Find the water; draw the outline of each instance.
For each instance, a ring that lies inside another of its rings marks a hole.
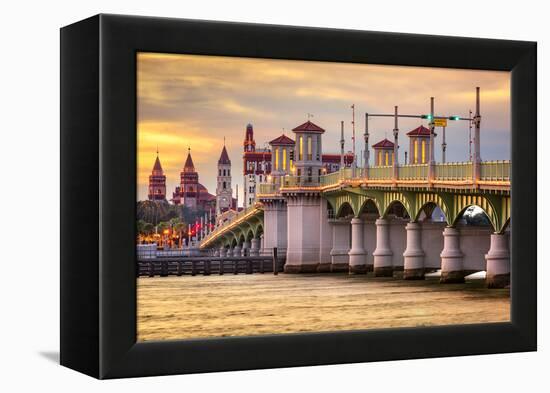
[[[309,275],[280,274],[276,276],[269,274],[180,277],[143,277],[138,279],[138,341],[288,333],[351,330],[360,329],[477,323],[510,321],[509,289],[486,289],[484,280],[473,279],[464,284],[439,284],[437,276],[421,281],[409,281],[360,275],[334,274]]]

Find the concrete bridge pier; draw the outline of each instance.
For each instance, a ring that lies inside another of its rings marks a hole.
[[[284,269],[285,273],[313,273],[317,272],[319,261],[320,240],[319,235],[321,198],[319,193],[308,193],[287,196],[287,215],[288,219],[287,232],[287,244],[286,261]]]
[[[333,234],[332,249],[330,253],[331,257],[331,272],[349,272],[349,266],[350,234],[350,223],[349,219],[341,218],[332,220]]]
[[[219,249],[218,253],[220,257],[225,257],[226,255],[226,251],[227,251],[225,247],[226,246],[221,246]]]
[[[258,238],[252,238],[251,241],[250,252],[250,256],[259,256],[260,254],[260,239]]]
[[[420,280],[424,279],[425,270],[424,267],[424,262],[425,254],[422,248],[422,226],[417,222],[409,222],[406,226],[406,249],[403,254],[404,260],[404,274],[403,278],[409,280]]]
[[[374,258],[373,254],[376,248],[376,227],[375,222],[379,215],[363,215],[363,246],[365,250],[366,268],[367,272],[372,272],[374,268]]]
[[[214,257],[219,257],[220,255],[220,251],[218,248],[216,251],[215,249],[213,253]]]
[[[366,254],[366,250],[364,249],[363,238],[363,234],[364,224],[361,218],[354,217],[351,221],[351,248],[348,253],[349,257],[349,274],[367,274]]]
[[[487,264],[487,271],[486,280],[488,288],[504,288],[510,284],[510,264],[509,241],[508,233],[499,234],[495,233],[491,235],[490,244],[490,248],[485,257]]]
[[[250,242],[248,241],[247,241],[243,242],[243,243],[241,252],[242,256],[249,256],[250,254]]]
[[[443,230],[444,242],[444,246],[440,255],[441,257],[441,274],[440,283],[464,283],[464,279],[465,275],[463,267],[463,254],[460,248],[460,233],[457,228],[448,226]]]
[[[374,257],[374,273],[375,277],[393,277],[393,265],[392,261],[393,257],[393,253],[390,247],[389,228],[390,223],[388,219],[384,218],[380,218],[375,221],[376,227],[376,248],[373,253]]]
[[[241,252],[241,248],[238,244],[233,248],[232,252],[232,256],[234,257],[238,257],[242,256]]]
[[[332,224],[329,219],[328,212],[327,199],[321,198],[320,218],[319,239],[320,237],[319,260],[319,264],[317,268],[317,272],[324,273],[331,272],[332,259],[330,253],[332,249],[333,237],[333,231]]]

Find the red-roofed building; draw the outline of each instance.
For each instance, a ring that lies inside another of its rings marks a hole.
[[[325,132],[325,130],[308,120],[308,121],[294,128],[292,131],[296,133],[299,132],[317,133],[321,133],[321,134]]]
[[[371,146],[373,147],[375,158],[375,166],[388,166],[393,165],[394,155],[394,143],[386,138]]]
[[[157,155],[152,172],[149,178],[148,199],[155,201],[166,201],[166,177],[164,174],[160,161],[159,156],[157,150]]]
[[[430,130],[422,125],[408,132],[406,136],[409,136],[409,164],[426,164],[429,160],[429,152],[430,146],[429,142],[430,134]]]
[[[256,144],[254,139],[253,128],[252,124],[248,124],[246,128],[243,154],[243,172],[244,196],[243,207],[246,208],[254,203],[256,196],[256,191],[258,184],[267,182],[267,177],[271,171],[271,151],[268,149],[256,149]]]
[[[180,174],[180,185],[177,186],[173,194],[172,202],[176,205],[181,204],[191,209],[201,208],[205,210],[214,209],[216,204],[216,197],[208,192],[208,190],[203,185],[199,183],[199,176],[194,166],[194,165],[189,147],[184,167]]]

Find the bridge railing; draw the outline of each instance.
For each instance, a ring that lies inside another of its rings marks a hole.
[[[245,209],[244,209],[236,214],[232,219],[225,222],[219,225],[211,232],[205,237],[202,240],[202,242],[208,241],[208,240],[224,230],[227,227],[231,225],[240,219],[248,214],[252,211],[256,209],[256,205],[252,205]]]
[[[275,194],[279,191],[280,187],[280,185],[279,184],[269,183],[261,183],[259,186],[259,194],[269,195],[270,194]]]
[[[321,186],[328,186],[336,184],[342,179],[342,174],[339,170],[335,172],[321,176],[320,181]]]
[[[368,178],[372,180],[391,180],[393,176],[393,167],[391,166],[376,166],[374,167],[369,167],[368,170]]]
[[[480,174],[481,180],[488,181],[510,181],[510,175],[511,165],[510,161],[487,161],[481,163]]]
[[[452,162],[450,163],[436,163],[435,168],[435,180],[455,180],[453,181],[473,179],[473,162]]]
[[[399,179],[408,180],[426,180],[428,177],[428,164],[412,164],[408,165],[399,166],[398,171],[398,175]]]

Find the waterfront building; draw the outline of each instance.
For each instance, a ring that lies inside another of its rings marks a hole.
[[[245,138],[243,144],[243,182],[244,188],[243,192],[244,196],[243,205],[246,208],[254,203],[256,196],[256,192],[259,184],[267,182],[267,177],[271,171],[271,150],[264,148],[256,149],[256,143],[254,139],[253,125],[249,123],[246,127]]]

